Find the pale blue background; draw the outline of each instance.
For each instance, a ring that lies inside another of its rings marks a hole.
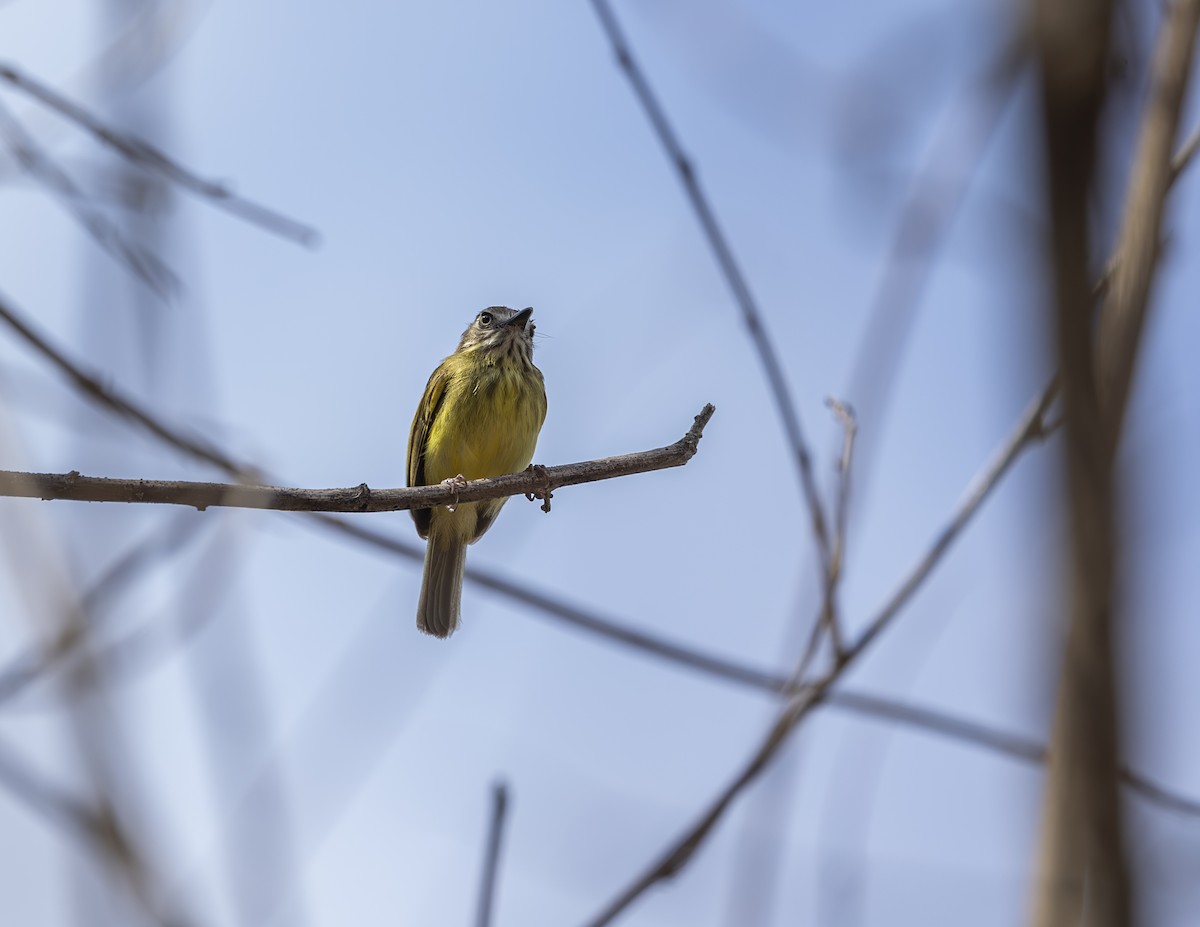
[[[653,447],[679,438],[705,401],[718,410],[689,467],[559,491],[551,516],[516,498],[468,560],[618,621],[746,663],[786,672],[817,605],[814,553],[792,466],[747,333],[678,183],[586,2],[412,4],[276,2],[174,3],[170,54],[153,74],[107,77],[87,68],[113,31],[88,2],[14,0],[0,7],[0,55],[127,126],[158,110],[154,141],[191,168],[319,228],[321,247],[300,249],[181,194],[157,247],[185,281],[181,299],[155,308],[49,195],[4,163],[0,291],[51,336],[148,406],[296,486],[402,485],[408,423],[427,376],[480,307],[534,305],[551,406],[535,460],[551,465]],[[192,637],[126,672],[117,697],[130,824],[149,841],[154,866],[202,924],[471,924],[491,783],[503,777],[513,790],[495,923],[533,927],[584,923],[667,846],[752,752],[774,712],[770,697],[632,654],[467,585],[462,630],[448,643],[420,637],[412,626],[420,568],[343,541],[279,513],[203,513],[7,500],[0,654],[13,656],[33,638],[21,584],[57,564],[83,589],[106,563],[171,520],[203,520],[208,531],[121,601],[104,635],[194,611],[211,619]],[[624,0],[614,6],[741,259],[782,359],[827,491],[841,437],[822,402],[831,393],[861,404],[862,432],[843,603],[849,628],[860,629],[925,548],[1048,374],[1040,326],[1039,203],[1032,83],[1027,74],[987,150],[906,340],[883,407],[853,376],[899,213],[915,172],[931,161],[949,178],[975,149],[968,89],[1011,36],[1017,8],[988,2],[820,3]],[[1026,917],[1041,784],[1036,770],[959,745],[825,709],[806,722],[780,766],[732,812],[682,876],[645,896],[621,922],[631,925],[1015,925]],[[1137,769],[1181,791],[1199,794],[1196,587],[1200,400],[1193,172],[1176,189],[1165,269],[1144,349],[1123,451],[1130,624],[1121,647],[1131,688],[1128,753]],[[1023,459],[948,559],[846,683],[1044,739],[1059,616],[1056,442]],[[6,330],[0,333],[3,467],[117,476],[218,478],[109,417],[89,413]],[[0,870],[5,924],[131,923],[97,888],[92,859],[16,801],[0,799]],[[1194,924],[1200,824],[1133,803],[1134,860],[1146,875],[1146,924]],[[43,686],[0,708],[0,739],[66,787],[83,781],[54,688]],[[79,180],[100,191],[107,152],[5,87],[0,97]],[[288,890],[279,898],[263,818],[277,801],[290,807]],[[416,542],[407,514],[363,516],[364,523]],[[226,865],[231,853],[251,901],[235,902]],[[1114,195],[1098,217],[1112,219],[1124,167],[1108,164]],[[1134,20],[1143,45],[1154,23]]]

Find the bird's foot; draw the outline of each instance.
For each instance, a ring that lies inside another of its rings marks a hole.
[[[454,501],[446,506],[447,512],[454,512],[459,504],[458,492],[467,485],[468,481],[461,473],[449,478],[443,480],[441,485],[449,487],[453,487],[456,491]]]
[[[541,510],[548,514],[551,510],[552,488],[547,469],[544,465],[536,464],[531,464],[526,468],[526,472],[531,472],[540,478],[542,484],[540,488],[532,492],[525,494],[528,501],[542,500]]]

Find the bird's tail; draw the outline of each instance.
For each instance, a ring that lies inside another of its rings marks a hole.
[[[447,637],[458,627],[465,560],[465,540],[452,534],[448,537],[433,530],[428,541],[424,563],[423,578],[417,612],[417,626],[420,631],[442,638]]]

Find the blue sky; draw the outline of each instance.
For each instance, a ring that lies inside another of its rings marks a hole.
[[[186,195],[176,195],[158,247],[184,281],[180,299],[157,308],[46,193],[5,166],[0,290],[55,339],[154,410],[297,486],[401,485],[409,421],[427,377],[480,307],[533,305],[550,408],[535,460],[551,465],[660,446],[680,436],[706,401],[718,409],[688,467],[559,491],[550,516],[516,498],[467,560],[615,620],[753,665],[786,672],[817,605],[813,544],[781,430],[745,329],[685,198],[587,3],[429,4],[175,3],[176,49],[146,80],[106,92],[90,62],[112,31],[87,3],[0,5],[0,56],[128,126],[155,115],[154,142],[189,166],[320,230],[315,250],[282,241]],[[15,654],[38,632],[20,595],[28,564],[60,563],[80,590],[121,552],[175,519],[204,532],[121,600],[113,630],[200,614],[204,627],[125,676],[112,701],[124,736],[133,811],[165,879],[206,924],[241,924],[223,867],[229,845],[254,859],[270,803],[288,805],[296,894],[259,923],[470,924],[491,782],[503,777],[513,791],[496,924],[583,924],[667,846],[752,752],[776,709],[770,698],[617,648],[467,584],[462,631],[443,643],[414,630],[419,566],[354,546],[279,513],[110,511],[83,504],[10,501],[0,656]],[[1012,29],[1006,5],[936,3],[793,4],[658,0],[614,5],[744,267],[782,361],[827,493],[841,436],[822,402],[830,393],[862,405],[862,432],[842,604],[848,626],[857,631],[911,567],[1049,373],[1040,337],[1039,187],[1028,77],[1003,115],[920,301],[884,406],[849,392],[900,209],[916,171],[950,176],[975,149],[965,93]],[[1025,915],[1041,795],[1037,771],[962,746],[825,709],[806,722],[775,771],[740,802],[687,870],[637,903],[621,923],[654,927],[744,924],[757,903],[759,924],[1007,924]],[[1194,678],[1200,395],[1190,249],[1198,182],[1188,174],[1176,189],[1166,261],[1123,447],[1130,626],[1122,649],[1131,685],[1129,759],[1153,779],[1186,791],[1200,771],[1188,724],[1200,709]],[[947,710],[1035,738],[1045,738],[1059,608],[1056,443],[1026,455],[896,625],[848,676],[847,686]],[[7,334],[0,341],[4,467],[117,476],[217,476],[82,404]],[[66,925],[97,877],[89,858],[13,800],[0,800],[0,858],[15,923]],[[1199,825],[1135,804],[1136,859],[1153,873],[1149,924],[1183,924],[1196,896],[1169,863],[1196,858]],[[81,782],[52,685],[0,708],[0,737],[65,785]],[[68,169],[98,190],[110,155],[6,89],[0,98]],[[360,516],[370,526],[417,543],[407,514]],[[769,894],[744,873],[757,844],[776,868]]]

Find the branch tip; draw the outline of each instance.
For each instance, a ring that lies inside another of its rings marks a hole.
[[[715,412],[715,406],[711,403],[707,403],[696,416],[692,426],[679,442],[684,451],[685,456],[684,460],[685,464],[696,452],[705,427]]]

